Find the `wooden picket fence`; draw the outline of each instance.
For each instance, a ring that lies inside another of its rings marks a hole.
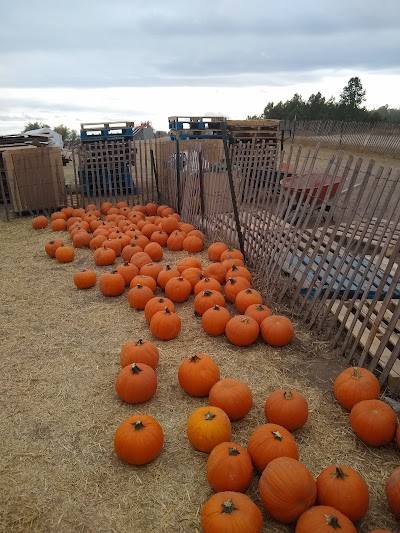
[[[183,218],[203,231],[213,240],[221,240],[238,247],[242,242],[247,264],[255,269],[268,287],[280,286],[278,301],[285,299],[286,305],[318,334],[325,335],[349,363],[362,365],[376,373],[382,386],[387,388],[394,397],[400,396],[400,267],[398,261],[400,253],[400,172],[376,165],[374,160],[366,161],[344,156],[343,152],[334,153],[322,171],[318,145],[312,150],[290,148],[287,152],[276,153],[275,148],[264,144],[249,143],[232,147],[230,153],[232,172],[229,177],[223,144],[208,144],[192,142],[177,150],[176,143],[163,143],[155,146],[161,200],[179,210]]]

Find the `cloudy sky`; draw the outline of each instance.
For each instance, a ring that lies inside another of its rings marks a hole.
[[[78,130],[81,122],[129,120],[137,122],[150,120],[156,129],[168,130],[168,115],[220,115],[235,119],[261,113],[268,102],[286,101],[297,91],[305,98],[318,91],[328,98],[333,96],[337,99],[350,77],[359,76],[366,91],[368,109],[387,104],[392,107],[400,108],[400,0],[287,0],[283,2],[271,2],[267,0],[168,0],[81,0],[34,2],[30,0],[19,0],[15,2],[7,1],[1,12],[0,53],[0,133],[17,133],[29,122],[41,121],[55,126],[61,123]]]

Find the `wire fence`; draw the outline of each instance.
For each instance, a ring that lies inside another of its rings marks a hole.
[[[354,151],[363,153],[372,152],[390,155],[394,157],[400,157],[400,124],[357,122],[350,122],[326,120],[324,121],[294,121],[285,123],[285,128],[291,132],[291,138],[297,142],[313,144],[320,143],[321,146],[331,148],[337,150],[341,149],[349,151]]]

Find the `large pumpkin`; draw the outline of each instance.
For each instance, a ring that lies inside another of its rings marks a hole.
[[[392,512],[397,519],[400,519],[400,467],[398,467],[392,473],[387,480],[385,487],[386,495],[388,504]]]
[[[302,394],[294,390],[279,389],[271,393],[266,400],[264,408],[265,414],[268,421],[274,423],[281,425],[289,431],[294,431],[304,426],[308,418],[308,405],[307,401]]]
[[[150,329],[153,335],[158,339],[167,341],[176,338],[179,333],[181,329],[181,319],[176,313],[172,312],[166,307],[165,310],[156,312],[151,319],[150,324]]]
[[[255,319],[249,316],[243,315],[236,315],[227,322],[225,330],[225,334],[229,342],[237,346],[248,346],[255,342],[259,335],[260,329]]]
[[[279,457],[289,457],[298,460],[299,456],[297,445],[291,433],[281,426],[275,424],[269,423],[259,426],[254,430],[249,439],[247,448],[253,463],[259,472],[263,472],[265,468],[270,462]]]
[[[331,506],[346,515],[352,522],[356,522],[360,520],[366,515],[369,505],[369,492],[367,484],[361,475],[350,467],[345,465],[329,465],[323,469],[316,480],[317,486],[317,499],[320,504]]]
[[[289,524],[295,522],[310,507],[314,504],[317,494],[316,484],[312,476],[305,466],[294,459],[289,457],[279,457],[270,462],[263,471],[259,481],[259,494],[264,507],[271,517],[280,522]]]
[[[330,506],[321,505],[312,507],[303,513],[299,519],[296,525],[295,533],[327,533],[337,531],[341,533],[358,533],[351,520],[338,510]]]
[[[205,354],[199,353],[185,358],[180,365],[178,371],[178,380],[180,385],[186,393],[192,396],[199,397],[207,396],[212,388],[220,379],[220,371],[217,365],[212,358]]]
[[[355,434],[366,444],[373,446],[382,446],[390,443],[394,438],[397,426],[397,416],[393,409],[387,404],[380,400],[371,399],[361,401],[355,404],[350,413],[350,424]]]
[[[197,450],[209,453],[214,447],[222,442],[229,442],[231,435],[231,424],[228,416],[223,410],[217,407],[209,406],[203,406],[192,412],[188,419],[186,429],[188,438],[190,442]]]
[[[253,399],[252,394],[247,384],[232,378],[224,378],[214,384],[209,392],[209,404],[223,409],[229,417],[231,421],[239,420],[245,417],[251,409],[253,404]]]
[[[203,533],[261,533],[263,528],[263,518],[260,510],[254,502],[246,495],[239,492],[227,491],[222,492],[218,492],[210,497],[203,506],[201,510],[201,524]]]
[[[378,379],[367,369],[360,367],[351,367],[344,370],[335,380],[333,390],[336,400],[346,409],[350,411],[356,403],[363,400],[374,399],[379,399],[380,393],[380,387]]]
[[[114,448],[117,455],[124,461],[130,464],[141,465],[148,463],[157,457],[161,451],[163,445],[164,439],[162,428],[158,421],[150,416],[141,414],[137,414],[129,417],[124,420],[117,429],[114,436]]]
[[[216,305],[211,308],[205,311],[202,316],[202,326],[204,330],[208,335],[215,336],[219,336],[224,334],[227,324],[231,318],[229,311],[225,307],[221,307],[218,305]]]
[[[251,458],[246,449],[239,445],[232,442],[223,442],[214,447],[209,456],[206,467],[206,476],[209,483],[215,491],[220,492],[230,490],[238,492],[245,492],[249,486],[252,478],[253,468]]]

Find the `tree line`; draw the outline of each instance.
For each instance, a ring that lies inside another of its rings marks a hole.
[[[296,93],[293,97],[285,102],[281,101],[277,103],[269,102],[260,116],[248,116],[247,119],[256,119],[303,120],[321,120],[377,122],[400,123],[400,109],[395,109],[391,108],[387,105],[382,106],[377,109],[368,110],[363,104],[365,100],[366,91],[363,88],[360,78],[354,77],[350,79],[340,95],[340,99],[337,102],[333,96],[327,99],[319,92],[313,94],[306,100],[300,95]]]

